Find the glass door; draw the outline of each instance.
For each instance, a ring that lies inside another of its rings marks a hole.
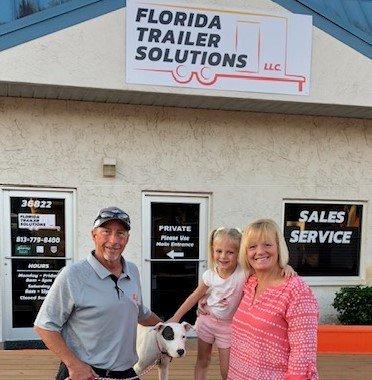
[[[33,331],[33,322],[48,291],[58,273],[72,257],[73,247],[73,227],[74,222],[73,207],[73,192],[21,190],[3,190],[3,237],[2,252],[4,268],[3,326],[3,341],[38,339]]]
[[[207,250],[208,220],[208,210],[209,196],[160,194],[144,193],[143,198],[143,267],[144,301],[158,315],[165,320],[172,316],[183,301],[197,286],[201,275],[207,266],[206,254]],[[196,314],[194,308],[182,319],[194,324]]]

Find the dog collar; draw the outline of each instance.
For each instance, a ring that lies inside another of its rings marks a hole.
[[[157,338],[156,337],[156,341],[158,349],[161,355],[165,355],[171,358],[172,360],[172,358],[168,353],[166,350],[165,352],[163,351],[162,350],[160,346]]]
[[[161,350],[161,348],[159,344],[158,339],[156,339],[157,346],[160,353],[166,355],[168,355],[169,356],[167,352],[165,350],[165,352]]]

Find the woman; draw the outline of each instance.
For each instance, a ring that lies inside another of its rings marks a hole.
[[[239,256],[240,264],[245,268],[254,270],[256,274],[249,278],[244,288],[244,295],[234,316],[228,376],[228,380],[318,380],[316,361],[318,310],[317,302],[310,288],[298,277],[284,278],[281,274],[282,269],[288,262],[288,251],[284,238],[275,222],[268,219],[260,219],[248,225],[243,235]]]

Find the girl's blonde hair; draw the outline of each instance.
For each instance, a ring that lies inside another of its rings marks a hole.
[[[223,237],[227,237],[237,245],[237,250],[239,250],[242,234],[239,228],[229,228],[221,227],[211,231],[209,238],[209,246],[208,257],[209,267],[214,270],[215,264],[215,263],[213,255],[213,244],[216,238]]]
[[[279,258],[279,267],[284,268],[287,264],[289,259],[289,255],[287,245],[278,225],[274,221],[270,219],[259,219],[249,224],[243,231],[238,260],[241,266],[246,270],[251,271],[253,270],[248,261],[247,252],[247,248],[253,243],[261,242],[267,240],[269,234],[274,234],[277,246]]]

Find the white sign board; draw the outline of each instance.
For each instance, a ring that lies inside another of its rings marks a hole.
[[[18,227],[22,229],[36,230],[45,229],[60,229],[55,224],[55,214],[40,214],[22,213],[18,213]]]
[[[271,14],[266,11],[247,11],[219,10],[206,7],[200,8],[132,0],[127,2],[126,19],[126,82],[133,84],[144,84],[209,89],[291,94],[298,95],[308,95],[310,83],[312,16],[288,14]]]

